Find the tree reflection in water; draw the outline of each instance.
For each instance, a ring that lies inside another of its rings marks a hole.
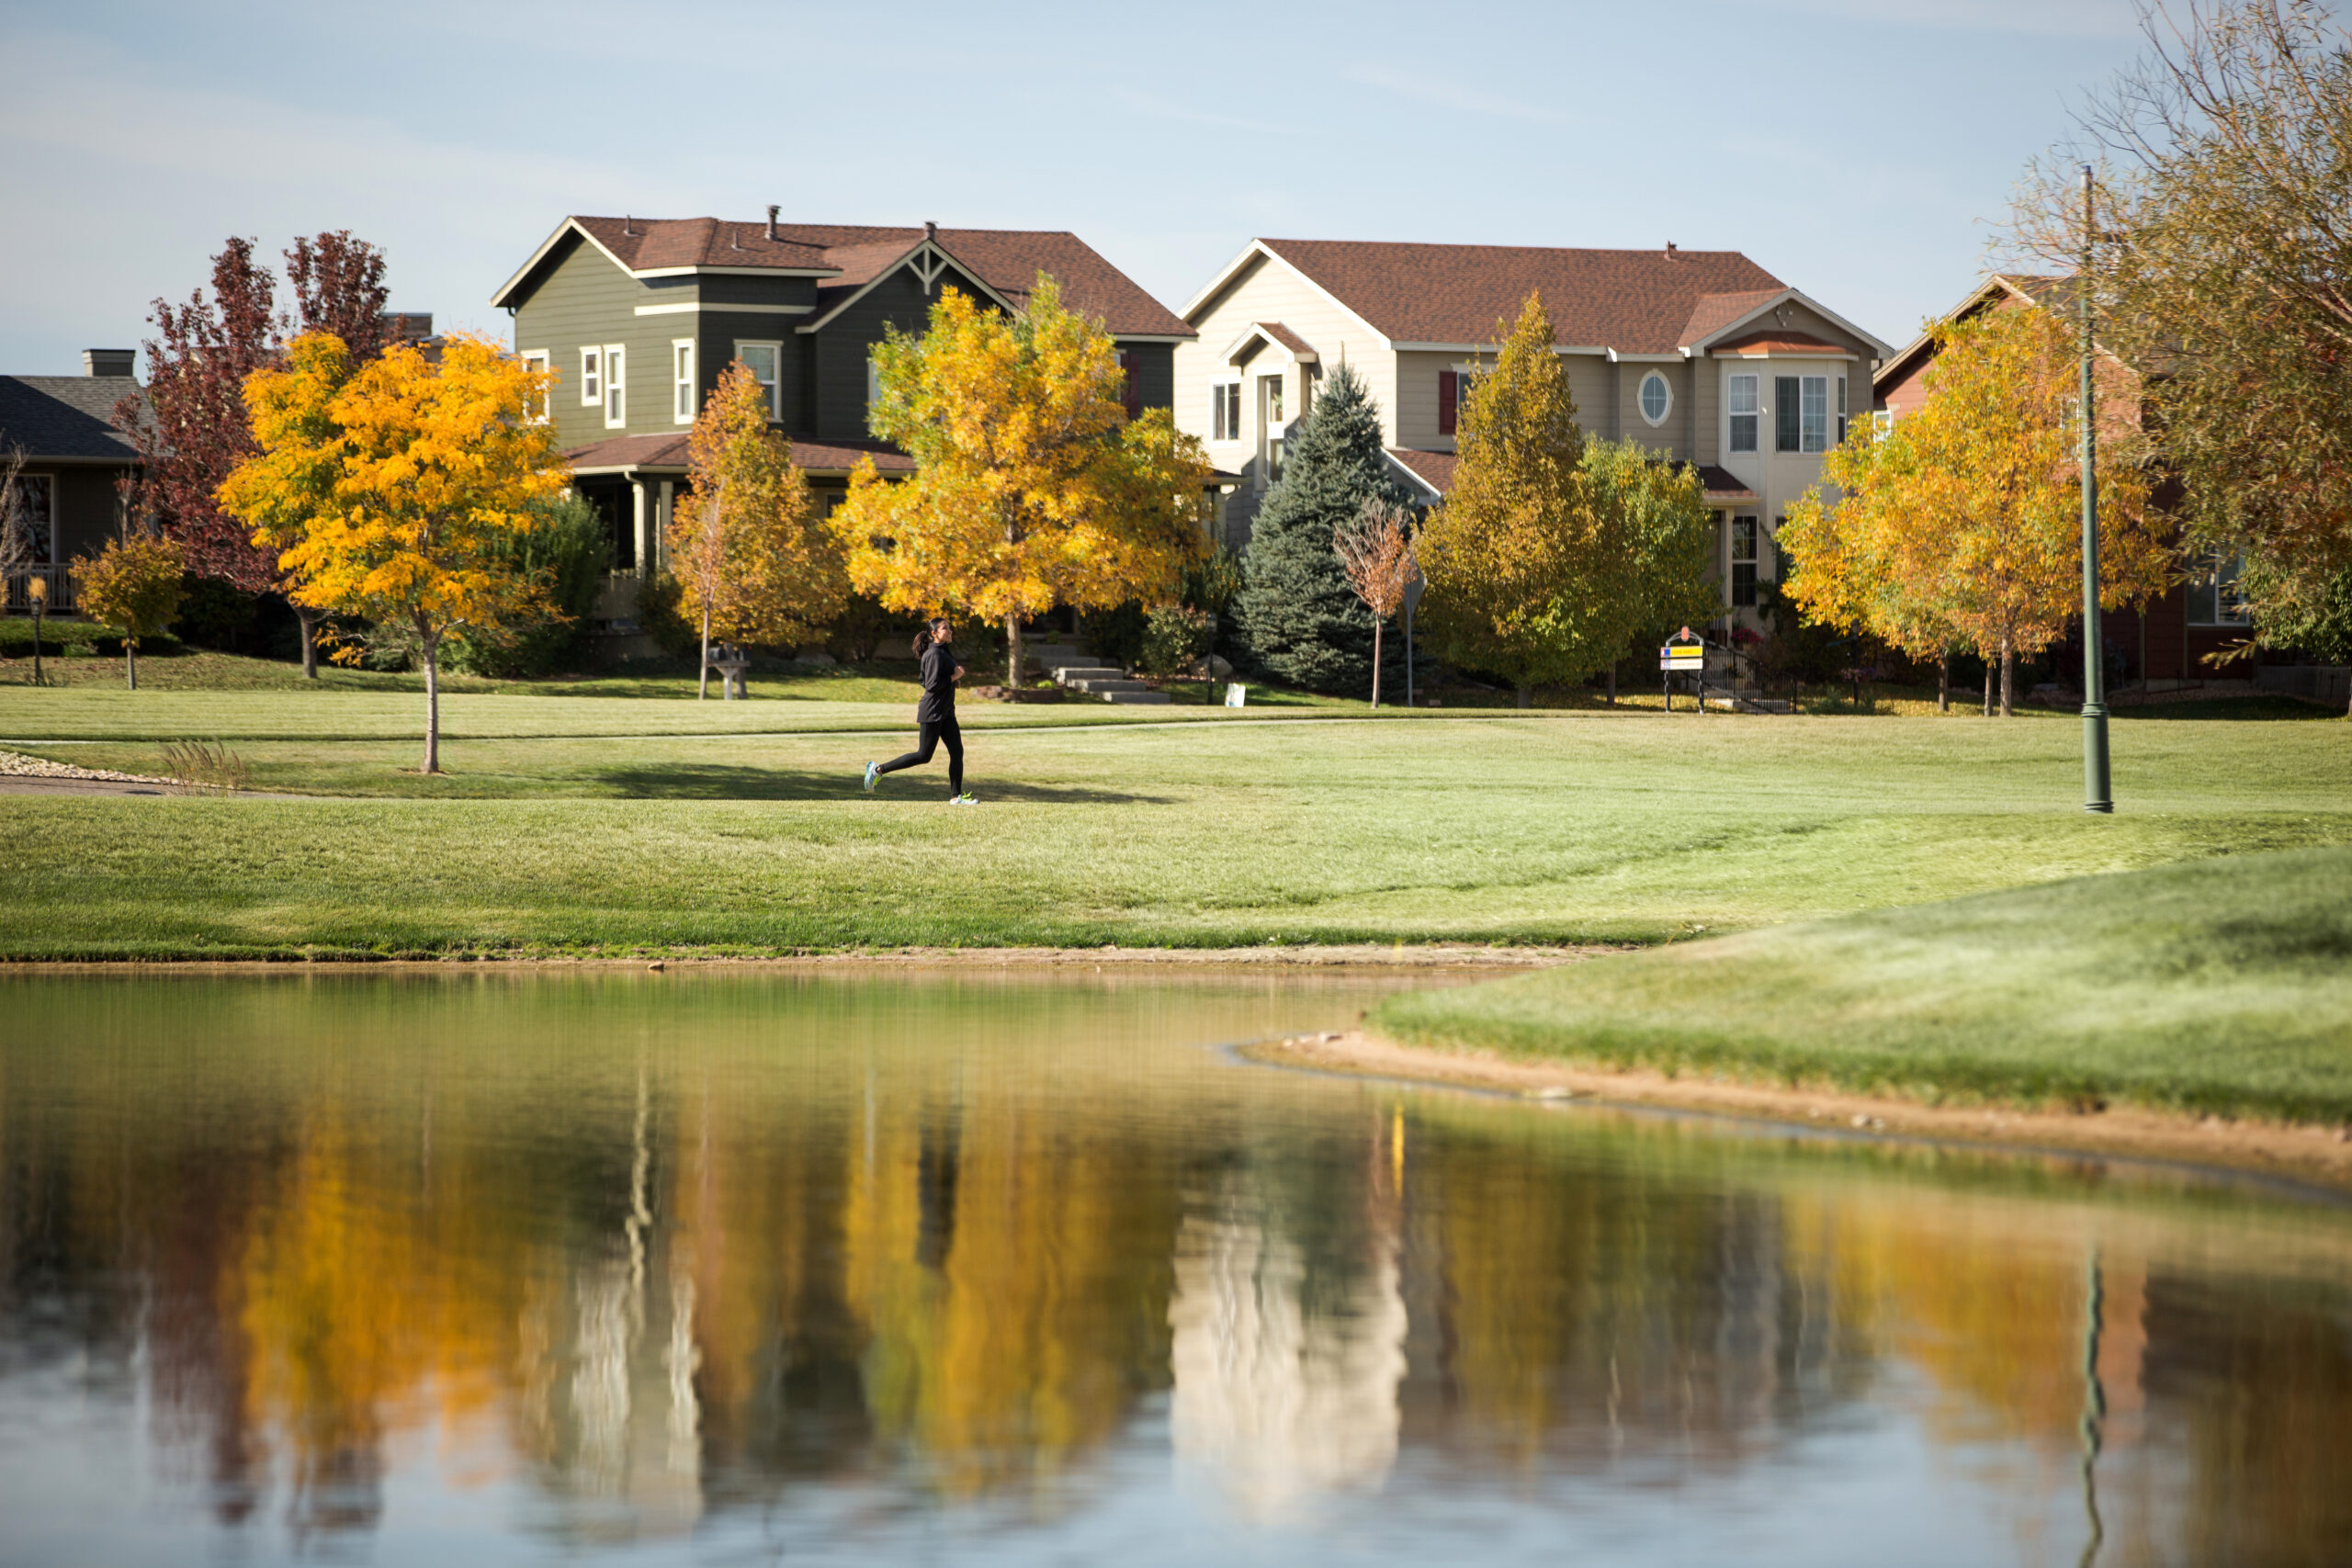
[[[2344,1214],[2174,1179],[2123,1179],[2056,1162],[1821,1143],[1265,1074],[1185,1047],[1343,1014],[1357,993],[1289,981],[598,975],[0,982],[0,1394],[86,1361],[127,1407],[143,1400],[162,1479],[196,1478],[218,1529],[283,1528],[293,1543],[389,1530],[388,1478],[534,1498],[526,1527],[582,1544],[655,1540],[842,1498],[868,1529],[910,1513],[984,1507],[1029,1529],[1068,1529],[1129,1495],[1151,1452],[1178,1507],[1246,1529],[1315,1530],[1348,1512],[1490,1505],[1638,1522],[1649,1492],[1805,1473],[1826,1442],[1860,1431],[1917,1445],[1928,1468],[1886,1479],[1925,1506],[1969,1497],[2012,1555],[2048,1562],[2329,1562],[2352,1536],[2352,1227]],[[0,1473],[0,1516],[40,1506]]]

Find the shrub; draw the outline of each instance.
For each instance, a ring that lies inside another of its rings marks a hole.
[[[591,504],[572,491],[537,507],[537,525],[513,541],[508,554],[522,569],[542,580],[560,615],[497,638],[463,635],[451,640],[448,660],[453,669],[496,677],[534,677],[582,667],[587,660],[594,617],[610,570],[613,549],[602,519]]]
[[[1195,663],[1208,654],[1216,633],[1216,618],[1206,612],[1177,604],[1152,610],[1146,620],[1138,667],[1146,673],[1159,679],[1175,679],[1190,674]]]

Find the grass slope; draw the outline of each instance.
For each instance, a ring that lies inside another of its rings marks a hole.
[[[906,713],[847,704],[687,704],[483,694],[457,712],[448,778],[419,778],[408,734],[320,738],[376,728],[381,694],[153,694],[178,705],[74,691],[9,694],[0,728],[18,728],[34,702],[51,728],[115,735],[182,722],[198,737],[240,723],[255,785],[337,800],[9,797],[14,850],[0,860],[0,957],[164,957],[363,953],[771,951],[863,944],[1259,944],[1272,941],[1649,942],[2246,851],[2352,843],[2345,728],[2336,722],[2117,721],[2118,818],[2083,817],[2075,727],[1971,719],[1418,715],[1334,722],[1132,722],[1107,707],[1099,721],[973,729],[969,760],[980,811],[943,810],[940,768],[895,777],[871,798],[856,788],[859,765],[903,743]],[[28,749],[69,761],[153,773],[151,739]]]
[[[1602,1066],[1645,1067],[1896,1093],[1932,1101],[1954,1097],[2046,1102],[2129,1102],[2163,1109],[2307,1121],[2352,1121],[2352,849],[2338,847],[2217,859],[1743,933],[1455,990],[1394,998],[1373,1013],[1374,1027],[1405,1043]]]

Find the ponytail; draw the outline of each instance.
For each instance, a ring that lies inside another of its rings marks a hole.
[[[930,648],[933,646],[933,631],[944,623],[945,617],[933,617],[922,623],[912,638],[912,652],[919,661]]]

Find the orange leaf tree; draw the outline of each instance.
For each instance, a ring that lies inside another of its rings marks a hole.
[[[1794,558],[1786,591],[1811,616],[1868,630],[1917,656],[1972,647],[2000,668],[2000,712],[2013,712],[2016,660],[2055,643],[2081,607],[2080,494],[2075,347],[2064,324],[2040,310],[2012,309],[1939,328],[1939,347],[1922,407],[1881,434],[1859,429],[1824,466],[1836,500],[1817,486],[1792,510],[1780,539]],[[2131,420],[2102,420],[2098,458],[2101,603],[2110,608],[2152,598],[2170,582],[2174,554],[2148,505],[2145,444]]]
[[[1413,553],[1410,534],[1411,513],[1405,508],[1369,498],[1355,519],[1334,528],[1333,545],[1350,586],[1373,615],[1374,635],[1371,705],[1378,707],[1382,632],[1386,620],[1397,613],[1420,573]]]
[[[74,571],[82,610],[102,623],[124,628],[128,689],[136,691],[136,652],[141,637],[163,630],[176,614],[182,592],[186,557],[176,545],[162,538],[139,536],[108,542],[99,555],[76,563]]]
[[[277,549],[296,602],[368,624],[336,650],[346,662],[368,643],[402,648],[417,656],[427,678],[424,773],[438,773],[438,662],[443,642],[458,630],[490,633],[560,615],[514,547],[537,525],[532,508],[564,490],[570,478],[555,448],[553,428],[530,417],[546,399],[548,377],[486,340],[453,333],[437,362],[405,345],[355,369],[341,339],[321,332],[294,339],[283,366],[255,371],[244,392],[259,453],[234,470],[220,491],[222,505],[254,530],[255,541]]]
[[[700,623],[702,675],[697,695],[707,695],[712,641],[780,643],[806,640],[843,608],[848,590],[839,546],[816,517],[810,495],[784,437],[770,427],[767,393],[740,358],[727,367],[696,418],[689,441],[691,497],[674,508],[665,539],[669,568],[680,583],[682,609]]]
[[[1008,638],[1007,685],[1021,682],[1021,622],[1062,604],[1096,608],[1173,596],[1182,567],[1206,548],[1199,502],[1211,472],[1196,439],[1177,431],[1165,409],[1127,420],[1117,350],[1102,324],[1065,309],[1054,280],[1041,276],[1023,310],[1010,317],[985,309],[954,288],[944,289],[921,337],[893,333],[876,353],[880,395],[870,415],[873,433],[903,447],[917,462],[915,477],[902,484],[882,480],[868,460],[853,475],[848,499],[831,519],[846,551],[851,582],[894,611],[928,614],[955,609],[1002,623]]]

